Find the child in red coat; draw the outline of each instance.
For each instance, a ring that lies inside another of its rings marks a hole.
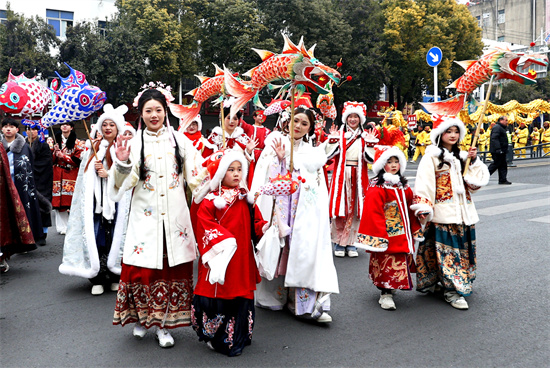
[[[369,271],[369,275],[374,284],[381,292],[379,303],[384,310],[396,310],[393,295],[396,289],[411,290],[413,286],[411,274],[416,272],[413,259],[414,247],[414,242],[421,240],[421,225],[410,207],[413,197],[413,192],[407,183],[407,179],[403,176],[406,166],[406,158],[400,149],[395,146],[375,146],[375,161],[372,166],[372,170],[376,177],[372,179],[366,194],[362,219],[357,236],[356,246],[371,252]]]
[[[202,199],[200,194],[196,195],[195,202],[200,202],[194,217],[194,229],[197,239],[200,261],[198,265],[198,279],[194,292],[193,307],[191,319],[193,328],[197,332],[200,341],[206,341],[211,348],[229,356],[240,355],[244,347],[251,344],[255,315],[254,302],[254,293],[256,286],[261,280],[255,261],[252,240],[262,237],[265,223],[258,209],[253,212],[247,201],[247,191],[242,183],[246,176],[248,162],[242,153],[234,150],[226,150],[213,153],[205,163],[210,175],[210,182],[205,183],[211,191]]]

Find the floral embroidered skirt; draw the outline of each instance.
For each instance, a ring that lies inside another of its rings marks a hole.
[[[195,295],[193,301],[191,319],[193,328],[199,337],[199,341],[210,341],[215,350],[229,356],[233,356],[240,355],[244,347],[251,344],[255,317],[254,300],[240,297],[233,299],[218,299]]]
[[[416,270],[412,254],[402,253],[389,254],[383,253],[370,253],[369,276],[376,287],[387,289],[412,290],[413,284],[411,274],[416,272]]]
[[[171,329],[190,325],[191,319],[191,304],[193,293],[193,262],[184,263],[170,268],[165,257],[162,270],[145,268],[123,264],[120,279],[113,321],[114,325],[119,324],[124,325],[139,321],[144,327],[149,328],[155,326]]]
[[[461,224],[432,224],[428,228],[425,235],[426,240],[420,243],[416,259],[417,275],[417,290],[422,292],[439,282],[447,290],[453,290],[463,296],[469,296],[472,291],[472,284],[476,276],[476,248],[475,225],[468,226]]]

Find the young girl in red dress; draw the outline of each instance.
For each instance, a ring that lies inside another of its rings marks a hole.
[[[355,245],[371,252],[369,268],[369,275],[374,284],[381,292],[379,303],[383,309],[390,310],[397,309],[392,297],[396,289],[411,290],[413,286],[411,274],[415,272],[415,266],[413,258],[414,248],[414,242],[422,240],[420,223],[410,208],[413,198],[413,192],[407,183],[407,179],[403,175],[406,168],[406,158],[400,149],[395,146],[375,146],[375,161],[372,166],[372,171],[376,176],[371,181],[365,197],[364,210]]]
[[[198,279],[195,287],[191,320],[200,341],[206,341],[210,348],[230,356],[240,355],[244,347],[251,344],[255,317],[254,300],[254,292],[261,279],[255,262],[252,238],[258,239],[263,235],[265,223],[257,207],[253,213],[247,201],[247,190],[241,184],[246,177],[248,162],[242,153],[234,150],[223,150],[213,154],[205,161],[211,180],[203,185],[209,185],[210,192],[202,199],[200,195],[194,199],[194,207],[192,211],[194,215],[193,223],[200,255],[198,266]]]

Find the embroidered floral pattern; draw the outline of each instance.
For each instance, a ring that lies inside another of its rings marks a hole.
[[[175,156],[174,158],[173,171],[171,175],[172,179],[172,181],[169,185],[169,189],[173,189],[178,187],[180,184],[180,177],[177,172],[178,167],[176,162],[175,161]]]
[[[203,311],[203,334],[209,338],[213,338],[221,324],[223,323],[223,318],[224,320],[225,316],[220,314],[217,314],[215,318],[211,320],[208,319],[207,315]]]
[[[442,203],[451,202],[453,197],[453,193],[452,189],[450,172],[447,169],[446,171],[436,172],[436,203]]]
[[[144,209],[144,215],[147,216],[151,216],[152,214],[152,207],[147,207],[149,208]]]
[[[228,344],[229,349],[231,349],[233,346],[233,337],[235,330],[235,319],[233,316],[227,324],[225,332],[226,332],[228,336],[225,340],[224,338],[224,342]]]
[[[133,253],[139,254],[143,253],[143,250],[144,242],[142,242],[134,246]]]
[[[252,337],[254,322],[252,312],[250,309],[248,312],[248,333],[249,339],[252,339]]]
[[[202,239],[203,243],[203,247],[206,247],[209,243],[212,240],[218,238],[218,237],[223,235],[220,231],[216,229],[211,229],[213,230],[205,230],[205,233]]]
[[[384,210],[386,221],[386,229],[389,237],[405,234],[402,217],[401,216],[398,205],[396,201],[392,201],[384,204]]]
[[[142,187],[146,190],[153,191],[155,190],[154,186],[151,183],[151,174],[147,174],[144,182]]]
[[[176,222],[176,225],[178,229],[179,230],[175,231],[176,235],[186,241],[188,240],[189,234],[188,229],[181,226],[179,222]]]
[[[198,329],[198,325],[195,313],[195,308],[193,304],[191,306],[191,323],[192,327],[196,332]]]

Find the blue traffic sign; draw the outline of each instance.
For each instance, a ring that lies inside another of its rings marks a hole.
[[[432,47],[428,52],[426,56],[427,64],[431,67],[435,67],[441,62],[442,58],[442,52],[440,48],[438,47]]]

